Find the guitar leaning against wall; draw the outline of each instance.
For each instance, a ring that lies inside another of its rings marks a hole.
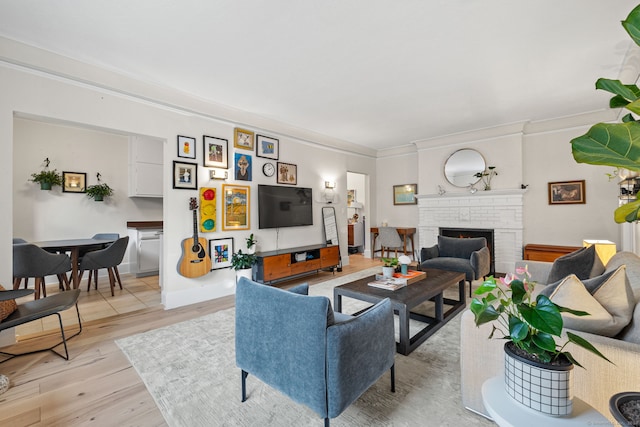
[[[182,240],[182,254],[178,264],[178,271],[183,277],[193,278],[203,276],[210,272],[212,265],[210,257],[207,253],[206,249],[207,243],[207,239],[198,237],[197,211],[198,206],[196,198],[191,198],[189,208],[193,213],[193,237]]]

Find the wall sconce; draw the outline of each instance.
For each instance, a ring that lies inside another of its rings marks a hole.
[[[325,189],[323,193],[323,197],[326,203],[329,204],[334,202],[335,196],[334,188],[336,187],[336,183],[333,181],[325,181],[324,186],[325,184]]]
[[[228,179],[228,170],[224,169],[215,169],[215,168],[210,170],[210,179],[213,179],[224,180]]]

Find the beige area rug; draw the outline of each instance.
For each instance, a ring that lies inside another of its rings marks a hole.
[[[234,308],[125,338],[116,341],[140,375],[163,415],[169,426],[199,427],[212,426],[322,426],[322,420],[316,413],[290,399],[250,375],[247,380],[247,402],[241,403],[240,371],[235,365],[234,340]],[[459,315],[408,356],[396,355],[396,392],[391,394],[389,373],[385,375],[337,418],[331,420],[331,426],[489,426],[493,423],[463,408],[460,401],[459,332]],[[332,296],[332,287],[372,274],[376,268],[329,280],[310,287],[310,294]],[[345,312],[358,309],[362,304],[345,298],[343,304]]]

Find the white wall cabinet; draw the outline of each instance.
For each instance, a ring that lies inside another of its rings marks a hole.
[[[163,197],[163,144],[160,140],[144,137],[134,136],[129,138],[129,197]]]

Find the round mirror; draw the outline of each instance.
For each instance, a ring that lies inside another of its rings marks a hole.
[[[444,175],[448,182],[457,187],[467,187],[475,184],[481,179],[475,176],[475,175],[484,171],[486,166],[485,160],[479,152],[473,149],[461,149],[454,152],[447,160],[444,167]]]

